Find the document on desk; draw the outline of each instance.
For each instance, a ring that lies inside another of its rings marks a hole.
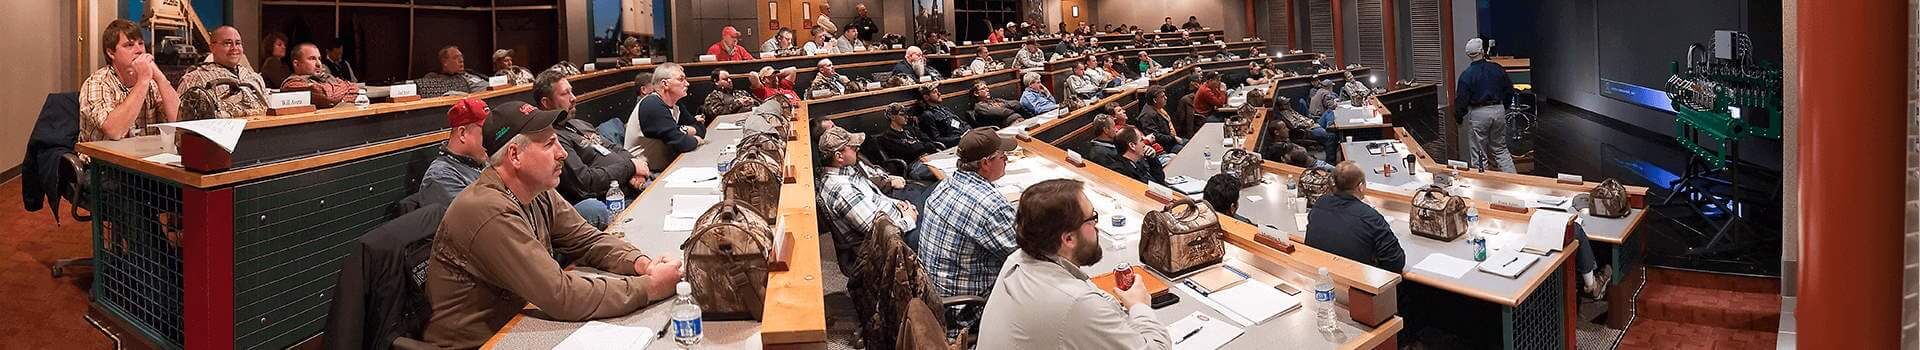
[[[675,195],[670,200],[671,211],[669,217],[678,218],[697,218],[715,205],[723,200],[723,196],[719,195]]]
[[[1574,217],[1569,213],[1547,210],[1534,210],[1529,222],[1527,230],[1526,244],[1522,247],[1521,251],[1538,255],[1546,255],[1564,248],[1568,225]]]
[[[708,166],[691,166],[676,169],[667,175],[660,181],[670,188],[705,188],[710,189],[717,188],[719,184],[719,174],[716,168]]]
[[[647,347],[654,338],[655,330],[641,326],[625,326],[596,321],[590,321],[553,347],[557,350],[623,349],[642,349]]]
[[[1413,267],[1417,269],[1449,277],[1455,279],[1459,279],[1475,267],[1475,262],[1439,253],[1432,253]]]
[[[1173,343],[1172,349],[1185,350],[1211,350],[1220,348],[1244,333],[1243,329],[1218,318],[1209,316],[1199,312],[1194,312],[1183,318],[1168,325],[1168,335]]]
[[[1270,285],[1256,282],[1244,282],[1229,288],[1206,295],[1206,298],[1211,299],[1220,306],[1223,313],[1234,313],[1257,325],[1278,315],[1302,307],[1298,297],[1286,294]]]
[[[246,119],[205,119],[201,120],[158,124],[152,125],[160,130],[164,134],[176,134],[175,129],[182,129],[190,131],[216,143],[229,153],[233,152],[246,124]],[[172,137],[163,137],[164,140]]]

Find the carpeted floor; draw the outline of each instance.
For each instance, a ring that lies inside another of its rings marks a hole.
[[[0,316],[0,349],[104,349],[113,347],[112,341],[83,319],[87,310],[90,270],[85,268],[73,269],[68,278],[53,278],[48,267],[57,259],[87,256],[91,254],[90,225],[69,220],[56,224],[47,208],[37,212],[27,212],[22,205],[21,182],[18,177],[0,184],[0,224],[6,225],[0,231],[0,283]]]

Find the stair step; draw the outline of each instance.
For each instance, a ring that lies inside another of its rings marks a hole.
[[[1779,295],[1758,293],[1708,289],[1676,285],[1649,284],[1639,299],[1641,318],[1714,327],[1755,331],[1776,332],[1779,326],[1781,310]]]
[[[1778,278],[1733,275],[1660,268],[1647,268],[1649,284],[1665,284],[1707,289],[1770,294],[1776,295],[1780,294],[1780,282]]]
[[[1774,349],[1779,336],[1772,332],[1722,328],[1660,320],[1640,319],[1631,326],[1621,340],[1618,349],[1659,349],[1663,350],[1672,349],[1684,350],[1691,349]]]

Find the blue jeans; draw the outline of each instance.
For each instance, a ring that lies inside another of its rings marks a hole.
[[[1323,145],[1325,154],[1324,155],[1323,161],[1330,161],[1335,160],[1340,151],[1340,147],[1335,135],[1334,135],[1324,127],[1316,127],[1308,130],[1309,137],[1319,142]],[[1329,111],[1328,115],[1332,114]]]
[[[572,205],[576,212],[588,223],[598,229],[602,230],[606,229],[614,213],[608,207],[604,202],[598,199],[586,199]]]
[[[1332,109],[1328,109],[1321,114],[1318,121],[1322,127],[1332,126],[1334,121],[1334,113]]]
[[[608,120],[600,124],[596,127],[596,131],[607,141],[623,148],[627,146],[623,144],[624,140],[625,125],[623,119],[615,117]]]

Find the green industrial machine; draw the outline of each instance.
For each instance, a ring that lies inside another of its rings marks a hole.
[[[1709,50],[1698,44],[1690,46],[1684,67],[1678,62],[1672,63],[1673,75],[1668,79],[1667,91],[1676,115],[1676,141],[1717,169],[1727,168],[1728,162],[1737,159],[1738,143],[1748,137],[1780,140],[1782,125],[1782,72],[1778,64],[1767,62],[1754,62],[1751,41],[1744,32],[1716,31]],[[1713,147],[1707,147],[1701,143],[1710,143]],[[1699,55],[1698,51],[1711,51]]]
[[[1734,31],[1715,31],[1708,45],[1693,44],[1689,46],[1685,63],[1672,63],[1666,91],[1675,112],[1676,140],[1691,153],[1683,177],[1671,183],[1673,189],[1662,206],[1677,205],[1688,207],[1708,227],[1689,229],[1706,238],[1705,243],[1692,246],[1688,254],[1694,258],[1723,261],[1746,260],[1758,266],[1768,266],[1766,255],[1777,257],[1778,248],[1767,248],[1779,237],[1758,232],[1768,224],[1747,224],[1746,220],[1774,216],[1766,213],[1748,214],[1746,203],[1779,203],[1778,179],[1770,179],[1760,167],[1743,164],[1740,151],[1742,142],[1754,140],[1780,140],[1782,136],[1783,86],[1781,66],[1772,62],[1756,62],[1755,48],[1747,33]]]

